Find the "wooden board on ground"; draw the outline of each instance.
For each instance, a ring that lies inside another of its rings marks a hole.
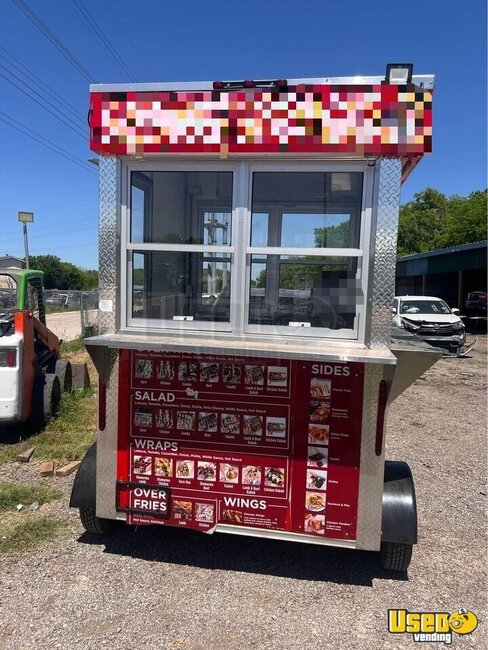
[[[20,462],[29,462],[30,459],[35,449],[35,447],[31,447],[21,452],[16,456],[16,460]]]
[[[64,477],[69,475],[78,469],[81,464],[81,461],[74,461],[57,470],[56,471],[56,476],[60,476]]]
[[[40,475],[43,477],[52,476],[54,473],[54,461],[50,460],[52,461],[46,461],[41,464],[40,471]]]

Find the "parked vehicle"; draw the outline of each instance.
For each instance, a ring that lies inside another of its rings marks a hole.
[[[468,294],[465,306],[465,310],[467,318],[474,317],[487,317],[487,303],[488,293],[481,291],[475,291]]]
[[[34,270],[11,269],[0,272],[0,425],[22,422],[30,418],[36,426],[43,426],[48,419],[58,412],[62,391],[71,389],[72,373],[70,362],[60,359],[60,341],[46,325],[43,283],[43,272]]]
[[[450,354],[458,354],[462,352],[466,341],[465,326],[458,315],[459,309],[452,309],[440,298],[428,296],[396,296],[393,301],[393,322],[398,326],[406,329],[431,345],[445,349]]]

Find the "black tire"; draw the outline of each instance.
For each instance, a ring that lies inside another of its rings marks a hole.
[[[59,359],[56,361],[54,373],[58,376],[63,393],[64,392],[70,392],[72,389],[72,370],[71,363],[68,361],[63,359]]]
[[[382,542],[380,551],[382,567],[388,570],[399,572],[406,572],[410,564],[413,550],[413,545],[394,542]]]
[[[97,517],[94,508],[86,507],[79,510],[81,522],[86,532],[97,535],[108,535],[114,532],[118,523],[112,520],[104,519]]]
[[[59,410],[61,398],[61,387],[58,376],[51,374],[38,373],[35,378],[33,392],[31,419],[35,428],[43,428],[51,418],[56,416]]]
[[[45,423],[58,414],[60,406],[62,390],[59,378],[55,375],[49,374],[45,374],[44,393],[44,401],[43,405],[44,419]]]

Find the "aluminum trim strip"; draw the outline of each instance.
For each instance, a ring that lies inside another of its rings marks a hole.
[[[90,346],[100,346],[112,349],[159,350],[165,349],[171,351],[198,354],[214,354],[222,355],[314,360],[319,359],[342,362],[354,361],[387,365],[396,365],[398,359],[388,350],[371,350],[360,346],[354,347],[349,344],[340,348],[339,342],[334,341],[330,347],[325,346],[323,340],[311,345],[309,341],[289,341],[284,345],[282,339],[278,337],[276,341],[268,339],[262,342],[239,340],[233,337],[224,338],[223,336],[213,340],[207,337],[191,338],[189,331],[184,337],[168,336],[135,336],[131,334],[118,334],[114,336],[102,336],[85,339],[85,345]]]
[[[96,512],[98,517],[110,519],[115,519],[117,515],[116,509],[117,449],[118,425],[118,371],[119,367],[117,350],[109,349],[100,373],[101,378],[108,378],[106,394],[106,426],[103,432],[99,430],[97,436],[96,501]]]
[[[358,505],[357,542],[357,549],[378,551],[380,547],[381,535],[382,501],[384,477],[384,446],[385,436],[383,436],[383,447],[381,455],[377,456],[375,452],[376,428],[379,386],[383,376],[383,367],[379,365],[369,365],[365,367],[362,417],[362,427]]]
[[[200,81],[178,82],[160,82],[127,84],[123,83],[107,84],[90,84],[90,92],[128,92],[130,91],[139,92],[176,91],[195,90],[213,90],[213,81]],[[357,76],[335,77],[299,78],[287,79],[289,86],[304,84],[309,85],[333,85],[337,84],[346,85],[352,84],[357,85],[373,85],[385,82],[385,75],[378,76]],[[434,89],[435,75],[413,75],[412,82],[422,88],[429,90]]]
[[[328,538],[321,538],[285,531],[281,531],[262,529],[258,529],[242,526],[239,527],[226,524],[217,524],[213,532],[241,535],[248,537],[255,537],[304,543],[325,546],[331,546],[348,548],[353,549],[357,548],[356,542],[347,540]]]
[[[230,320],[224,321],[183,320],[155,319],[148,319],[129,317],[127,319],[127,328],[132,329],[139,330],[143,328],[148,330],[152,329],[162,331],[166,331],[170,330],[182,332],[182,331],[189,332],[193,331],[196,332],[205,333],[209,336],[214,332],[224,332],[231,333],[231,325]]]
[[[99,162],[99,302],[104,301],[106,306],[112,304],[112,310],[99,310],[98,315],[99,333],[115,333],[117,326],[117,315],[119,276],[119,266],[117,249],[118,243],[118,214],[120,199],[120,161],[113,155],[100,157]]]
[[[372,297],[369,307],[371,311],[370,330],[370,341],[366,340],[372,347],[387,348],[391,341],[392,314],[391,306],[395,291],[396,256],[400,199],[401,173],[402,169],[401,160],[383,158],[376,164],[377,180],[376,192],[378,201],[373,200],[373,205],[377,206],[373,216],[373,225],[375,229],[371,242],[372,254],[371,252],[372,270],[368,294]]]
[[[256,247],[250,246],[246,248],[246,254],[265,255],[274,255],[309,256],[332,257],[361,257],[363,253],[362,249],[352,248],[331,248],[281,247],[277,246],[273,247]]]
[[[142,251],[172,251],[189,253],[196,252],[229,254],[234,253],[234,246],[189,244],[182,244],[144,243],[130,242],[126,244],[127,250]]]

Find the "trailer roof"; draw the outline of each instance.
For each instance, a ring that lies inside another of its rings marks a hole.
[[[90,92],[94,93],[105,92],[153,92],[176,91],[209,90],[213,89],[213,81],[198,81],[178,82],[173,82],[136,83],[94,84],[90,85]],[[357,76],[335,77],[299,78],[287,79],[288,86],[307,85],[377,85],[385,82],[385,75],[381,76]],[[434,84],[435,76],[431,74],[425,75],[412,75],[412,83],[423,90],[433,90]],[[236,79],[230,83],[239,83]]]

